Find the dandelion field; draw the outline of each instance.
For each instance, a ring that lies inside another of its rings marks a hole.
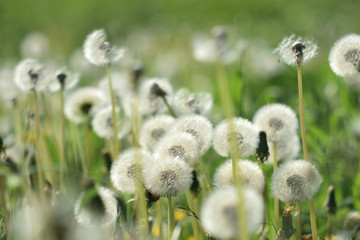
[[[214,1],[207,1],[202,7],[194,6],[192,11],[184,11],[189,1],[173,4],[150,0],[148,8],[136,1],[130,3],[105,1],[101,3],[68,2],[64,6],[58,3],[48,4],[38,0],[38,7],[23,1],[19,2],[30,9],[20,18],[14,13],[14,3],[0,3],[0,22],[15,23],[15,28],[5,25],[0,34],[4,47],[0,53],[0,127],[1,162],[0,167],[0,235],[3,239],[295,239],[360,239],[360,181],[359,146],[360,128],[359,75],[360,43],[359,30],[348,23],[356,20],[356,3],[330,1],[324,7],[309,1],[288,5],[279,0],[267,9],[258,1],[243,1],[242,10],[234,0],[220,5]],[[299,82],[302,83],[303,101],[299,96]],[[47,10],[53,14],[52,18],[44,14]],[[306,147],[304,141],[304,126],[306,130]]]

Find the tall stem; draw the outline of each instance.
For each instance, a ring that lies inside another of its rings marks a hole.
[[[86,161],[87,171],[86,175],[89,176],[90,176],[91,168],[91,135],[90,137],[91,131],[90,122],[90,118],[88,115],[87,119],[88,118],[86,122],[86,156]]]
[[[63,190],[64,188],[64,172],[66,168],[65,155],[65,127],[64,108],[64,90],[62,89],[60,89],[60,152],[60,189]]]
[[[205,177],[206,185],[206,186],[210,192],[212,187],[212,186],[210,177],[207,171],[204,163],[201,157],[198,159],[199,165],[199,166]]]
[[[332,215],[330,214],[328,214],[328,239],[331,239],[332,231]]]
[[[0,176],[0,185],[1,195],[2,205],[4,216],[6,229],[8,229],[9,225],[8,224],[8,215],[7,202],[6,198],[5,185],[4,176],[2,173]],[[2,167],[2,163],[0,166]]]
[[[116,159],[117,155],[119,154],[120,148],[119,140],[118,135],[118,130],[116,108],[116,102],[112,84],[111,76],[110,65],[108,64],[107,63],[106,68],[107,75],[108,81],[110,94],[112,107],[112,114],[113,132],[114,150],[113,154],[112,159]]]
[[[299,112],[300,118],[301,132],[302,138],[303,152],[304,158],[305,160],[309,160],[308,156],[308,152],[306,138],[306,130],[304,116],[303,95],[302,81],[301,66],[301,62],[297,60],[297,66],[298,82],[299,102]],[[311,223],[312,235],[313,239],[318,239],[317,227],[314,203],[314,199],[312,197],[310,200],[309,198],[310,215]]]
[[[297,240],[301,240],[302,232],[301,215],[301,204],[300,202],[296,202],[297,218],[296,216],[297,221],[296,238]]]
[[[266,208],[266,182],[265,183],[262,195],[263,199],[264,207],[264,214],[265,212],[263,219],[264,223],[263,221],[261,235],[261,239],[266,239],[266,235],[265,238],[263,235],[266,228],[266,214],[267,216],[266,211],[267,211]],[[264,167],[264,163],[262,161],[261,164],[261,169],[263,173],[265,181],[266,181],[266,174]]]
[[[199,240],[199,231],[197,223],[197,219],[196,221],[195,217],[191,216],[193,232],[194,234],[194,240]],[[189,207],[191,211],[195,212],[195,208],[193,198],[190,191],[186,191],[186,196],[188,204],[188,208]]]
[[[40,145],[40,122],[39,115],[38,102],[36,90],[35,89],[33,90],[34,96],[34,112],[35,116],[36,140],[36,164],[38,176],[38,181],[40,194],[42,197],[44,188],[43,183],[42,167]]]
[[[276,197],[274,197],[274,222],[276,230],[280,229],[279,228],[279,199]],[[273,171],[274,173],[277,168],[278,164],[277,159],[277,147],[276,143],[273,143]]]
[[[172,234],[175,227],[175,223],[174,210],[174,201],[172,197],[170,195],[168,198],[167,196],[168,204],[168,234],[169,238],[167,239],[171,239]]]

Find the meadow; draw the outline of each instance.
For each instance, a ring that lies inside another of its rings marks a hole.
[[[3,46],[0,52],[0,111],[1,163],[0,167],[1,213],[1,239],[271,239],[299,239],[311,239],[311,233],[321,239],[360,239],[360,185],[359,144],[360,130],[359,65],[360,41],[357,35],[338,53],[330,54],[336,41],[348,34],[359,34],[357,10],[359,3],[352,1],[300,1],[296,2],[276,1],[269,6],[261,1],[183,1],[179,2],[143,1],[60,1],[56,2],[20,0],[16,3],[8,1],[0,2],[0,40]],[[281,104],[260,117],[259,108]],[[303,160],[286,172],[285,165],[297,159]],[[267,126],[262,125],[269,115],[278,120]],[[282,183],[283,178],[291,171],[296,173]],[[299,83],[301,79],[303,99],[299,98]],[[274,175],[276,168],[285,172]],[[303,140],[306,127],[306,148]]]

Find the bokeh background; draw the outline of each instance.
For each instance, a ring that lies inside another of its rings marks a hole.
[[[244,40],[249,47],[253,42],[260,42],[271,50],[275,48],[282,38],[293,33],[315,40],[319,47],[319,55],[303,68],[305,108],[310,158],[318,167],[324,179],[320,192],[316,198],[316,206],[318,210],[320,233],[326,232],[326,215],[321,209],[326,197],[327,187],[331,184],[335,185],[337,198],[340,211],[335,222],[335,228],[341,228],[344,215],[352,208],[360,209],[359,145],[360,129],[359,98],[359,85],[337,77],[331,70],[327,60],[330,48],[337,39],[348,33],[360,33],[360,2],[355,0],[303,0],[299,1],[283,0],[272,1],[254,0],[205,0],[193,0],[169,1],[151,0],[144,1],[134,0],[104,0],[100,1],[80,0],[61,0],[57,1],[41,0],[0,0],[0,65],[15,64],[22,59],[20,45],[25,36],[33,32],[42,32],[48,37],[50,45],[50,57],[64,64],[69,63],[69,56],[77,49],[81,48],[86,36],[95,29],[104,28],[111,42],[118,45],[127,47],[134,57],[141,60],[145,66],[148,76],[168,75],[177,89],[185,86],[193,90],[213,92],[215,99],[215,104],[219,103],[215,83],[216,73],[214,66],[196,62],[192,56],[192,39],[199,34],[208,34],[214,25],[223,25],[228,29],[232,38]],[[247,58],[247,46],[242,59],[227,68],[231,86],[231,95],[238,115],[251,119],[255,111],[266,103],[280,102],[288,105],[297,111],[297,92],[296,69],[277,62],[282,69],[277,74],[261,76],[254,73]],[[84,76],[80,85],[85,85],[99,80],[95,76]],[[213,172],[220,163],[213,159],[209,164],[209,171]],[[221,108],[214,106],[214,119],[220,120]],[[258,60],[257,71],[262,73],[263,63]],[[305,225],[305,231],[309,231],[310,225]],[[213,152],[207,155],[212,158]],[[98,77],[105,72],[99,72]]]

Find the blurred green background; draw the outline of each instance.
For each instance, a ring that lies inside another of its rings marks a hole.
[[[316,207],[319,211],[319,224],[321,234],[326,233],[326,215],[321,210],[329,184],[335,184],[338,203],[343,209],[335,223],[335,229],[341,228],[342,218],[350,207],[360,208],[360,177],[358,173],[360,125],[359,104],[359,85],[349,86],[343,79],[336,77],[330,68],[327,60],[330,48],[337,39],[348,33],[360,33],[360,1],[320,0],[293,1],[287,0],[270,1],[256,0],[231,1],[203,0],[160,1],[156,0],[139,1],[109,0],[96,1],[80,0],[61,0],[57,1],[43,0],[0,0],[0,64],[19,61],[21,57],[19,47],[22,40],[26,35],[35,31],[45,33],[49,38],[52,56],[68,56],[82,45],[86,36],[95,29],[104,28],[108,34],[109,38],[117,44],[127,46],[136,57],[144,61],[146,66],[151,66],[155,58],[167,51],[173,51],[176,57],[181,58],[186,55],[184,67],[174,76],[176,88],[187,86],[198,91],[210,91],[216,95],[215,85],[208,81],[216,78],[214,66],[197,63],[191,58],[191,40],[196,33],[208,33],[214,25],[224,25],[231,29],[237,38],[252,39],[259,39],[266,42],[270,48],[275,48],[284,36],[294,33],[315,40],[319,47],[319,55],[303,68],[305,108],[310,158],[319,168],[324,180],[316,200]],[[288,67],[279,75],[260,80],[236,66],[232,66],[227,69],[231,87],[231,94],[238,115],[251,119],[255,111],[263,105],[272,102],[280,102],[288,105],[297,111],[298,104],[297,95],[296,69]],[[208,165],[212,173],[221,162],[210,161]],[[215,106],[214,119],[219,120],[219,108]],[[156,69],[149,67],[149,75],[157,75]],[[149,48],[144,47],[142,43],[150,41]],[[306,225],[304,230],[309,232],[310,226]],[[146,33],[150,39],[143,40]],[[214,100],[218,103],[217,95]]]

